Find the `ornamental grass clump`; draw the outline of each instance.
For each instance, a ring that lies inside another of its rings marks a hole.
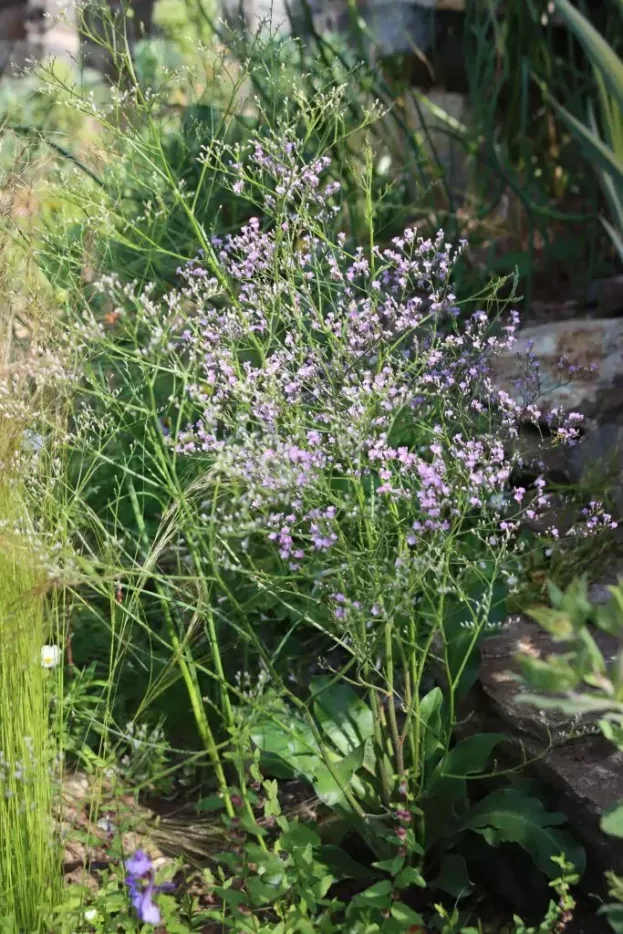
[[[340,233],[341,189],[326,151],[310,156],[286,124],[239,147],[210,147],[202,156],[204,170],[250,200],[258,213],[234,235],[205,237],[196,257],[178,269],[178,284],[170,291],[104,278],[67,337],[84,363],[78,402],[84,429],[73,434],[69,455],[83,486],[69,497],[87,504],[73,515],[84,567],[94,570],[91,621],[111,617],[110,633],[119,661],[111,704],[128,698],[142,675],[147,681],[138,705],[140,716],[181,679],[228,820],[255,834],[260,852],[268,847],[249,788],[258,783],[257,760],[276,775],[299,775],[312,784],[318,799],[348,818],[379,860],[408,860],[417,886],[461,835],[495,825],[497,841],[521,842],[547,874],[554,856],[569,851],[558,831],[532,833],[503,816],[524,809],[528,827],[549,826],[542,803],[515,789],[497,789],[478,803],[478,814],[470,824],[468,782],[492,772],[491,755],[505,737],[487,733],[455,745],[460,701],[476,677],[478,644],[505,616],[505,594],[519,575],[531,538],[522,524],[546,511],[550,499],[544,476],[523,487],[514,478],[519,421],[547,422],[552,443],[576,443],[580,415],[539,411],[528,380],[516,399],[496,388],[489,369],[493,355],[511,350],[519,318],[493,316],[494,292],[482,308],[458,300],[452,289],[452,272],[466,244],[451,245],[441,231],[429,238],[410,228],[386,245],[377,245],[368,174],[360,179],[370,228],[365,246]],[[612,518],[593,501],[571,534],[588,536],[613,525]],[[72,622],[74,650],[96,630],[78,615]],[[164,727],[174,744],[189,722],[169,718]],[[114,581],[115,599],[106,604],[106,581]],[[546,534],[551,541],[564,533],[551,525]]]
[[[54,784],[53,766],[54,744],[49,727],[49,702],[54,673],[42,660],[42,645],[47,634],[43,589],[36,565],[21,541],[16,542],[6,528],[2,531],[2,556],[0,560],[0,697],[2,704],[0,723],[0,897],[3,918],[11,919],[16,931],[45,931],[46,916],[58,904],[60,887],[59,858],[52,816]],[[0,493],[2,517],[11,516],[11,526],[20,506],[16,501],[16,489],[4,481]]]
[[[33,468],[32,438],[24,432],[29,416],[37,417],[33,399],[33,385],[41,375],[31,363],[8,365],[9,350],[5,345],[5,359],[0,378],[0,461],[2,473],[0,488],[0,917],[8,933],[26,931],[38,934],[48,929],[49,916],[61,899],[60,852],[54,812],[57,776],[57,740],[51,727],[50,702],[59,685],[61,653],[58,645],[46,644],[53,635],[47,600],[47,577],[42,565],[37,521],[29,510],[29,492],[23,480],[24,472]]]

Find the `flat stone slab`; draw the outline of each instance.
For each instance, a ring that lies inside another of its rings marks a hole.
[[[527,759],[535,761],[531,768],[553,789],[559,809],[568,816],[572,830],[587,849],[590,867],[597,872],[613,869],[618,872],[623,871],[623,841],[602,834],[599,824],[603,812],[623,798],[623,754],[600,734],[595,715],[574,718],[558,710],[540,710],[519,700],[525,689],[513,676],[518,671],[514,658],[518,651],[543,656],[565,651],[564,645],[553,643],[548,634],[530,619],[521,616],[513,618],[500,634],[485,641],[481,649],[480,687],[476,718],[489,729],[500,729]],[[617,641],[600,631],[591,631],[606,659],[611,659],[617,649]]]

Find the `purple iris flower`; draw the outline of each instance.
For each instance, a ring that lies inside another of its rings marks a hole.
[[[167,892],[174,891],[175,887],[174,883],[167,883],[156,885],[154,879],[154,870],[151,858],[143,850],[137,850],[130,859],[125,862],[128,875],[125,880],[128,887],[131,900],[140,922],[149,923],[155,925],[160,923],[161,919],[160,911],[153,901],[153,895],[158,892]]]

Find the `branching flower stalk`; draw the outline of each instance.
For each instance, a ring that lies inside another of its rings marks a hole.
[[[214,766],[217,778],[225,803],[228,817],[233,818],[235,813],[216,741],[206,715],[197,674],[197,667],[191,651],[181,644],[169,607],[170,601],[165,599],[162,604],[172,644],[180,657],[180,665],[197,725]],[[184,538],[199,581],[203,579],[200,554],[202,545],[196,541],[192,529],[192,518],[188,513],[188,507],[175,471],[175,452],[167,445],[156,445],[155,450],[164,480],[173,502],[177,502],[183,518]],[[222,713],[229,733],[233,734],[236,726],[229,695],[230,688],[225,673],[213,615],[207,594],[206,618],[209,646],[219,687]],[[257,824],[249,799],[246,777],[241,764],[237,761],[236,766],[239,793],[252,826]],[[158,408],[154,392],[154,380],[153,375],[147,387],[153,415],[154,431],[157,438],[162,438],[162,429],[157,416]],[[137,524],[142,530],[143,544],[148,546],[142,517],[134,488],[130,482],[129,487]],[[266,848],[264,839],[258,831],[258,842],[261,848]],[[162,584],[157,586],[162,593]]]
[[[160,603],[172,646],[183,677],[199,733],[212,762],[218,783],[224,798],[227,813],[230,818],[234,817],[235,812],[228,789],[228,785],[214,736],[205,712],[197,679],[192,655],[188,656],[185,647],[181,644],[170,610],[170,602],[165,596],[162,584],[155,579],[155,586],[160,598]],[[130,481],[129,490],[134,513],[145,551],[145,559],[149,557],[149,540],[146,533],[142,515],[133,485]]]
[[[308,160],[295,133],[284,123],[279,132],[267,133],[234,150],[213,146],[200,156],[209,173],[222,174],[240,196],[260,205],[264,221],[254,217],[237,233],[211,239],[208,247],[178,270],[178,285],[161,297],[149,287],[103,279],[98,297],[114,309],[113,327],[103,324],[95,306],[86,307],[81,327],[67,335],[87,353],[85,394],[111,423],[115,434],[86,442],[85,460],[95,462],[126,433],[139,454],[125,459],[120,483],[130,497],[144,576],[152,577],[171,646],[231,817],[234,811],[218,740],[202,699],[200,650],[211,658],[209,676],[232,747],[243,716],[249,731],[259,714],[264,689],[284,699],[306,721],[325,767],[357,820],[390,820],[398,797],[413,805],[416,842],[421,846],[425,830],[416,808],[428,785],[427,751],[433,739],[447,756],[455,727],[457,695],[476,646],[489,626],[494,587],[522,557],[521,525],[548,507],[546,481],[540,476],[530,491],[513,484],[513,446],[520,420],[549,421],[554,443],[575,443],[580,416],[557,411],[544,415],[532,399],[516,400],[493,384],[489,367],[490,356],[511,350],[519,317],[495,323],[483,308],[463,319],[450,279],[464,245],[452,247],[441,232],[431,239],[410,228],[384,248],[375,243],[372,202],[368,194],[369,245],[358,247],[336,228],[341,191],[326,153]],[[373,716],[374,766],[365,765],[381,789],[377,799],[361,797],[342,775],[284,654],[294,630],[304,630],[326,659],[320,663],[336,677],[346,673],[368,699]],[[447,690],[436,738],[422,715],[423,688],[435,665],[444,669]],[[259,690],[246,712],[231,684],[241,643]],[[613,524],[610,516],[595,502],[574,534],[592,534]],[[157,535],[149,531],[144,514],[151,496],[160,501]],[[248,818],[252,818],[242,766],[235,764]],[[143,470],[149,495],[139,495],[136,480]]]

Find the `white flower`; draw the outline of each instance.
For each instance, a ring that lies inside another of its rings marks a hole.
[[[54,668],[59,664],[61,656],[61,652],[59,647],[54,645],[44,645],[41,649],[41,664],[43,668],[50,669]]]
[[[84,919],[88,922],[94,922],[98,920],[98,912],[96,908],[89,908],[84,911]]]

